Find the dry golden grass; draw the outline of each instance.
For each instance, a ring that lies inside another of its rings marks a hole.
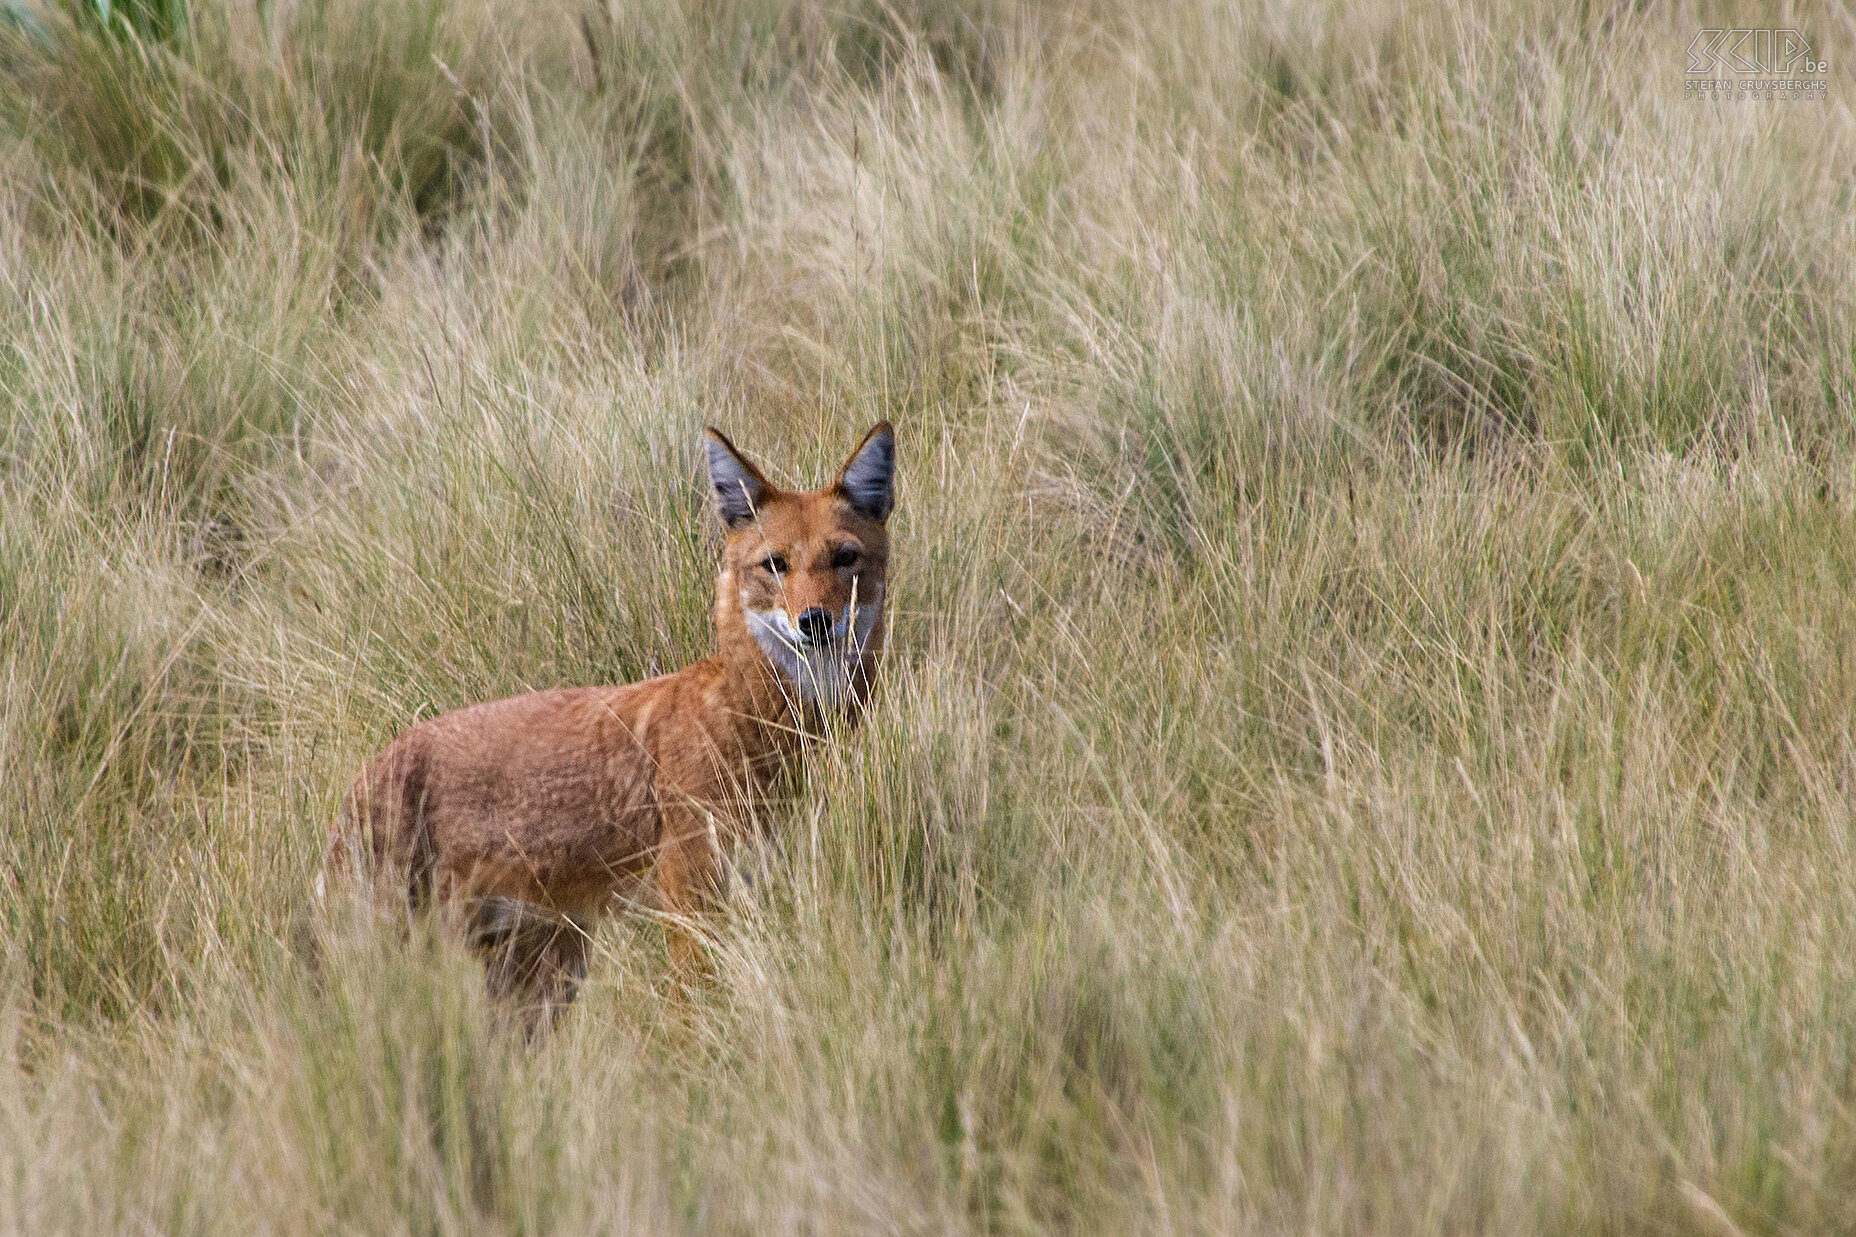
[[[0,1225],[8,1232],[1824,1232],[1856,1228],[1856,654],[1855,25],[1824,10],[1246,0],[1133,7],[1006,0],[496,4],[483,0],[128,7],[116,28],[0,2]],[[671,1001],[659,927],[624,919],[602,932],[587,995],[553,1038],[527,1052],[486,1019],[477,970],[445,943],[344,936],[314,958],[304,916],[323,831],[358,760],[419,716],[532,686],[631,679],[705,654],[712,573],[696,433],[716,421],[791,481],[811,481],[880,415],[902,434],[892,656],[876,716],[818,754],[713,939],[716,981],[688,1006]],[[1685,48],[1701,25],[1801,26],[1831,62],[1826,104],[1685,102]]]

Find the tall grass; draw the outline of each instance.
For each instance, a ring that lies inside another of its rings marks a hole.
[[[1833,15],[1708,10],[1708,26],[1809,25],[1832,66],[1828,103],[1699,104],[1682,99],[1692,12],[1533,3],[1056,5],[1023,0],[817,5],[294,1],[188,5],[160,38],[44,10],[0,29],[0,1228],[23,1232],[1811,1232],[1856,1227],[1856,746],[1856,220],[1849,197],[1856,30]],[[658,926],[622,917],[602,928],[586,998],[532,1051],[485,1016],[478,971],[443,940],[346,937],[309,949],[306,899],[345,779],[382,740],[434,711],[539,686],[632,679],[705,655],[714,561],[695,444],[715,421],[788,482],[811,483],[879,415],[902,434],[892,654],[868,725],[821,748],[742,866],[756,877],[713,925],[714,982],[675,1001]]]

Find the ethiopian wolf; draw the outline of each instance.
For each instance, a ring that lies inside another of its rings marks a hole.
[[[893,431],[885,421],[872,428],[830,485],[812,493],[779,490],[718,431],[706,433],[707,467],[726,535],[714,609],[717,653],[673,673],[630,685],[558,688],[465,707],[413,726],[388,745],[352,782],[330,850],[330,871],[361,870],[416,910],[433,903],[454,917],[485,957],[491,991],[541,1019],[570,1001],[586,969],[592,923],[621,899],[642,896],[678,919],[699,910],[724,887],[724,847],[748,827],[753,808],[791,756],[834,717],[854,723],[869,697],[883,648],[894,465]],[[672,931],[673,955],[684,969],[696,961],[696,942],[685,929]]]

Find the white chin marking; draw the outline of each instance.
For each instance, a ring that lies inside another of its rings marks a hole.
[[[807,646],[783,609],[757,610],[748,608],[744,589],[742,599],[747,625],[760,648],[802,702],[823,707],[838,707],[845,699],[880,612],[882,593],[878,588],[871,597],[837,615],[831,639],[819,645]]]

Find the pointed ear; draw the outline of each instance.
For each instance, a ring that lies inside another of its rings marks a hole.
[[[705,430],[705,444],[710,480],[716,496],[718,511],[725,526],[731,530],[753,521],[756,512],[773,488],[759,470],[742,455],[725,436],[712,427]]]
[[[846,462],[835,484],[835,488],[857,513],[877,522],[885,522],[893,508],[894,446],[893,429],[887,421],[881,421],[871,429]]]

